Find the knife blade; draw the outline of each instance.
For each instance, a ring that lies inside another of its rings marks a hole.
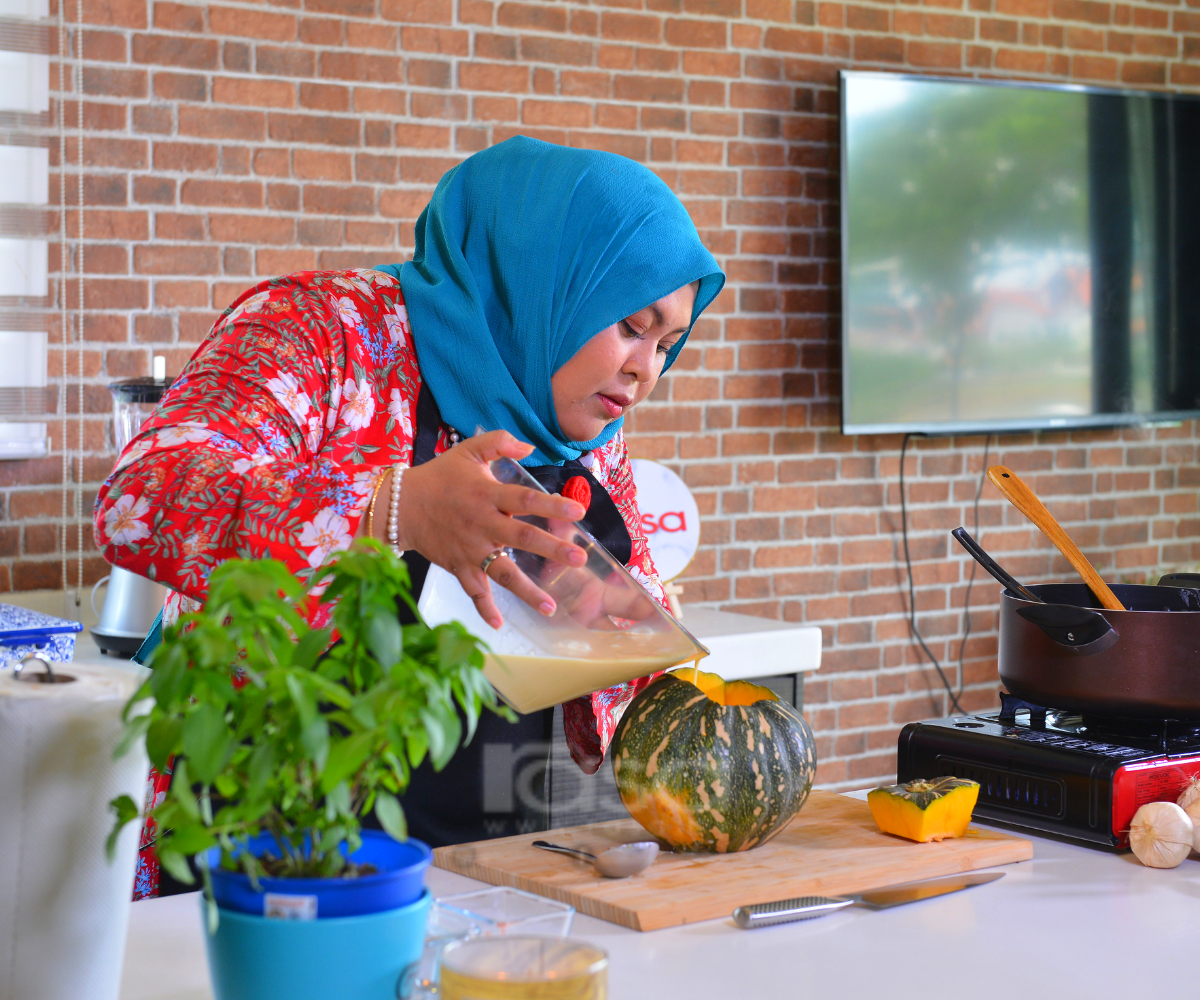
[[[952,893],[975,886],[989,883],[1004,877],[1004,872],[987,872],[956,875],[888,886],[841,897],[809,896],[739,907],[732,912],[735,923],[744,930],[788,922],[812,919],[856,905],[878,910]]]

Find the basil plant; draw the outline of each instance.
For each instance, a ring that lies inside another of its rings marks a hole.
[[[311,628],[305,615],[318,601],[282,563],[274,560],[230,560],[212,571],[205,607],[168,628],[149,662],[149,677],[126,707],[125,749],[144,737],[150,761],[160,770],[174,768],[169,794],[151,810],[160,865],[185,884],[195,881],[186,859],[196,854],[206,883],[208,872],[201,853],[219,845],[222,866],[251,876],[326,877],[355,874],[345,858],[361,845],[361,817],[373,811],[384,831],[400,841],[407,836],[400,800],[413,769],[428,757],[439,771],[472,733],[483,708],[510,716],[483,675],[482,644],[457,622],[436,626],[398,624],[397,601],[414,608],[406,565],[383,545],[367,540],[332,558],[312,579],[328,584],[319,601],[333,604],[332,628]],[[238,848],[241,841],[268,831],[278,846],[265,870],[263,861]],[[109,850],[122,826],[139,815],[133,800],[124,795],[111,803],[116,819]]]

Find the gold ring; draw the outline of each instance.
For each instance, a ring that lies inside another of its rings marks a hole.
[[[481,563],[481,570],[486,575],[491,564],[500,557],[507,557],[511,555],[510,549],[505,548],[497,548],[488,554]]]

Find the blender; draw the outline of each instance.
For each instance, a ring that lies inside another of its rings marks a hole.
[[[126,659],[134,655],[153,625],[167,595],[167,587],[127,570],[113,566],[109,575],[96,582],[92,590],[92,608],[96,611],[96,590],[107,581],[108,587],[103,607],[97,612],[99,623],[89,631],[102,652]],[[153,376],[128,379],[112,383],[107,387],[113,397],[113,418],[114,438],[119,452],[124,450],[143,424],[154,412],[173,380],[165,377],[165,356],[155,356]]]

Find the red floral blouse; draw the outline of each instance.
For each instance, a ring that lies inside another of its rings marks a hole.
[[[123,453],[98,495],[95,513],[96,541],[108,562],[159,581],[171,589],[163,616],[168,623],[202,603],[211,569],[228,558],[277,558],[303,577],[352,541],[377,479],[394,463],[411,464],[416,408],[421,379],[399,282],[386,273],[366,269],[335,272],[305,272],[270,280],[246,292],[223,314],[147,422]],[[659,602],[666,603],[641,526],[631,466],[622,434],[581,459],[617,504],[633,541],[629,570]],[[638,679],[564,705],[565,735],[573,758],[587,774],[597,771],[623,710],[650,679]],[[139,895],[157,893],[157,865],[139,875]],[[152,777],[148,800],[164,793],[167,776]],[[436,452],[449,448],[449,431],[443,426]]]

